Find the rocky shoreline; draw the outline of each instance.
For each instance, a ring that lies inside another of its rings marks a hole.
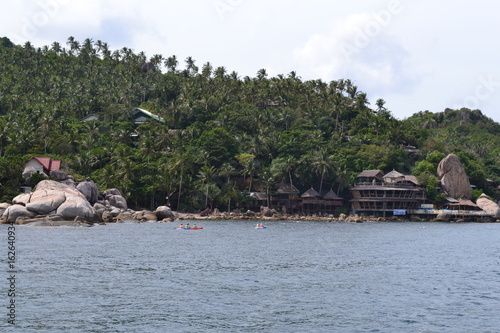
[[[250,211],[244,212],[221,212],[216,209],[212,212],[192,213],[173,212],[168,206],[159,206],[154,211],[146,210],[135,211],[128,208],[126,200],[117,189],[110,189],[99,193],[96,185],[90,180],[67,184],[51,180],[44,180],[38,184],[33,192],[18,195],[12,200],[12,204],[0,203],[0,223],[11,223],[20,225],[47,226],[92,226],[98,224],[133,222],[172,222],[178,220],[246,220],[269,221],[315,221],[355,223],[392,221],[396,222],[419,221],[429,221],[413,216],[406,218],[397,217],[385,218],[375,218],[353,215],[342,214],[337,217],[332,216],[287,214],[262,206],[259,212]],[[451,219],[451,216],[439,216],[429,222],[499,222],[493,218],[482,221],[471,221],[460,219]]]

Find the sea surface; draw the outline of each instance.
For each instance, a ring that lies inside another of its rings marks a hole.
[[[275,221],[267,223],[267,229],[255,229],[255,221],[196,221],[204,230],[177,230],[177,223],[110,224],[91,227],[42,227],[16,226],[16,326],[8,325],[7,226],[2,224],[1,289],[0,332],[301,332],[500,332],[500,224],[460,223],[382,223],[378,222],[346,223]]]

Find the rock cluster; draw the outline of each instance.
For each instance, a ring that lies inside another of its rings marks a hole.
[[[64,220],[73,220],[77,218],[83,219],[90,222],[94,222],[100,220],[96,212],[80,191],[69,185],[55,181],[47,180],[42,180],[36,187],[34,192],[19,195],[13,199],[13,205],[6,208],[2,215],[6,222],[19,222],[23,220],[50,216]]]
[[[111,189],[104,191],[99,195],[97,186],[90,180],[81,181],[77,184],[66,179],[61,182],[50,180],[44,180],[38,183],[33,192],[18,195],[12,200],[13,204],[0,204],[0,222],[21,224],[32,223],[41,223],[45,225],[62,225],[69,222],[81,224],[92,224],[102,222],[122,222],[127,220],[148,221],[172,221],[176,218],[170,208],[165,206],[158,207],[155,212],[147,211],[136,212],[128,209],[126,200],[117,189]]]

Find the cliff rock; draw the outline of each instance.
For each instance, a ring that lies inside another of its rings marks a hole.
[[[442,188],[448,196],[457,199],[462,198],[471,199],[471,188],[468,177],[462,165],[458,156],[454,154],[450,154],[440,161],[437,169],[437,173],[441,181]]]

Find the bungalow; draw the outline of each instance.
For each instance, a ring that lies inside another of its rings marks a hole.
[[[285,212],[291,212],[296,209],[299,202],[299,196],[300,192],[296,187],[291,184],[282,184],[277,191],[278,200],[278,206],[282,207]]]
[[[337,206],[343,206],[343,199],[338,196],[332,189],[323,196],[317,191],[312,187],[301,195],[301,201],[298,205],[302,208],[302,212],[306,214],[319,213],[334,214]]]
[[[339,197],[331,188],[330,191],[326,193],[323,197],[325,201],[325,205],[327,209],[331,211],[335,209],[335,206],[342,206],[344,202],[344,198]]]
[[[148,111],[140,108],[135,108],[132,112],[132,120],[137,124],[142,124],[148,121],[154,121],[162,123],[165,123],[165,120],[163,118]]]
[[[51,158],[47,157],[31,157],[25,166],[25,170],[28,168],[33,168],[36,173],[44,174],[44,175],[48,177],[50,175],[50,171],[57,170],[59,170],[61,166],[61,161],[59,160],[52,160]]]
[[[303,212],[307,214],[314,213],[320,210],[320,207],[323,205],[324,201],[320,193],[317,191],[312,187],[309,189],[301,195],[301,201],[299,205],[300,206],[301,206]]]
[[[97,121],[99,120],[99,116],[94,114],[91,114],[86,116],[79,121],[83,122],[93,121]]]
[[[23,172],[23,176],[26,180],[30,178],[32,174],[36,174],[36,173],[44,175],[45,177],[49,177],[51,171],[55,170],[59,170],[61,165],[61,160],[53,160],[47,157],[31,157],[26,164]],[[27,183],[20,187],[22,193],[29,193],[31,190],[31,186]]]

